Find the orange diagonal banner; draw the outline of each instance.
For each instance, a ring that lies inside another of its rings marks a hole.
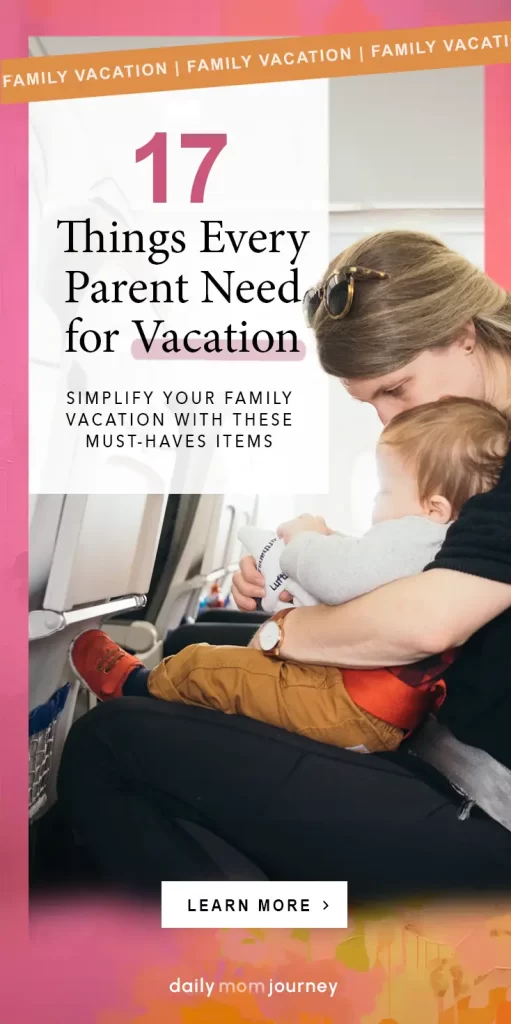
[[[505,63],[511,62],[511,22],[481,24],[284,39],[270,39],[119,51],[2,61],[1,66],[1,102],[13,103],[214,87],[221,86],[399,72]]]

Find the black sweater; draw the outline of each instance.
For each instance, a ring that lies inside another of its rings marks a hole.
[[[484,749],[502,763],[511,768],[511,608],[479,631],[465,644],[458,658],[446,673],[447,699],[438,716],[461,741]],[[464,507],[457,521],[450,527],[443,545],[436,558],[427,568],[440,568],[454,570],[511,585],[511,450],[499,483],[493,491],[470,499]]]

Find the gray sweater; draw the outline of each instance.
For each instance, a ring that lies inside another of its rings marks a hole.
[[[299,584],[316,602],[331,605],[342,604],[395,580],[420,573],[434,558],[443,543],[448,527],[419,516],[409,516],[382,522],[374,526],[360,538],[336,534],[326,536],[313,532],[302,532],[280,551],[280,566],[284,573]]]

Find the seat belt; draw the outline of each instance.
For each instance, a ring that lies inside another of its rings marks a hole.
[[[408,737],[413,732],[429,713],[436,712],[446,697],[446,686],[442,678],[432,681],[426,677],[423,682],[411,684],[396,674],[400,670],[382,669],[358,670],[350,669],[341,669],[345,691],[358,707],[386,723],[404,731]],[[403,671],[409,671],[407,666]]]
[[[434,716],[430,715],[421,728],[406,744],[407,751],[437,769],[450,783],[455,790],[462,795],[469,804],[475,804],[490,817],[511,832],[511,771],[483,750],[463,743],[454,736],[447,727],[439,723]]]

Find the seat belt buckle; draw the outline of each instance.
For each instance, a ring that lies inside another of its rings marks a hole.
[[[475,805],[475,801],[468,799],[462,803],[459,809],[457,817],[461,821],[467,820],[470,816],[472,809]]]

